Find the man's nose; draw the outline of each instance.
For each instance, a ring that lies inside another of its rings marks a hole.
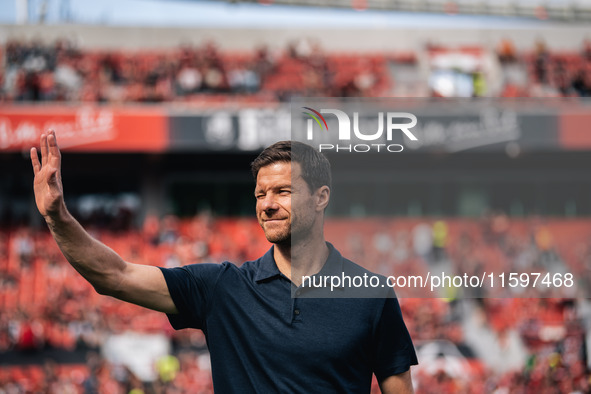
[[[276,210],[277,208],[276,196],[272,193],[268,193],[264,198],[261,203],[262,204],[261,208],[265,211],[272,210]]]

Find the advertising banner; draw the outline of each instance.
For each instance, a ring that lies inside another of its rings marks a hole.
[[[25,151],[38,143],[41,133],[53,128],[59,136],[60,147],[66,151],[91,152],[157,152],[164,151],[168,142],[167,118],[162,109],[142,107],[129,107],[123,108],[91,106],[9,106],[0,108],[0,151]]]

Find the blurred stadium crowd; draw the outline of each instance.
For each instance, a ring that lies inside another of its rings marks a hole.
[[[212,389],[207,353],[202,332],[195,330],[172,331],[164,315],[98,295],[66,262],[48,232],[19,227],[1,229],[0,237],[0,356],[18,358],[33,355],[47,361],[35,365],[14,363],[0,369],[0,393],[48,392],[53,393],[211,393]],[[483,298],[468,300],[456,298],[400,298],[405,319],[423,363],[413,371],[418,393],[553,393],[590,392],[591,384],[586,351],[584,301],[579,297],[553,293],[567,298]],[[517,262],[513,269],[525,272],[549,270],[551,266],[562,265],[581,279],[591,265],[591,227],[587,220],[529,219],[516,220],[497,213],[481,219],[400,219],[384,221],[337,219],[327,222],[327,232],[346,256],[374,256],[395,273],[403,273],[412,266],[434,267],[440,264],[449,264],[460,273],[468,265],[491,269],[501,261]],[[219,219],[203,214],[189,219],[148,217],[140,229],[129,228],[115,231],[106,227],[90,226],[90,232],[130,261],[170,267],[192,263],[230,261],[238,262],[256,258],[269,247],[253,219]],[[125,367],[109,362],[99,355],[100,347],[108,336],[127,331],[142,333],[164,333],[173,343],[174,354],[157,361],[154,366],[159,378],[154,382],[143,382]],[[56,364],[51,358],[55,352],[85,354],[86,360]],[[380,391],[374,381],[374,392]]]
[[[225,52],[210,41],[200,46],[182,45],[176,49],[127,51],[119,50],[85,50],[62,38],[51,45],[38,40],[28,41],[10,40],[4,45],[0,60],[0,100],[4,102],[23,101],[100,102],[116,103],[127,102],[147,102],[152,103],[173,101],[200,102],[241,102],[249,104],[273,101],[286,101],[293,96],[344,97],[419,97],[443,95],[434,85],[426,89],[415,86],[397,92],[396,85],[404,81],[397,80],[392,70],[399,66],[419,72],[418,53],[328,53],[317,42],[307,39],[296,40],[280,51],[261,46],[254,51],[238,52]],[[547,47],[543,40],[537,41],[530,51],[517,51],[510,39],[503,39],[494,50],[502,72],[503,85],[498,95],[502,97],[588,97],[591,93],[591,40],[581,42],[581,52],[565,52]],[[491,96],[483,84],[481,67],[468,67],[463,76],[472,80],[473,87],[470,91],[472,96]],[[446,50],[446,48],[429,47],[428,50]],[[430,85],[427,81],[417,86]]]

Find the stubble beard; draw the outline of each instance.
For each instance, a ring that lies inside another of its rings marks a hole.
[[[291,225],[288,224],[286,227],[280,228],[269,228],[271,229],[266,228],[266,223],[260,218],[259,223],[264,232],[266,238],[268,242],[281,245],[291,243]]]
[[[292,245],[297,245],[309,238],[312,231],[313,226],[314,222],[313,218],[304,216],[296,215],[292,214],[292,225],[290,231],[290,238]]]
[[[287,245],[291,243],[291,232],[289,228],[284,230],[273,232],[264,229],[264,226],[263,229],[265,231],[265,235],[267,239],[270,243],[281,245]]]
[[[261,223],[261,227],[263,228],[266,238],[270,243],[289,246],[299,243],[309,237],[312,231],[314,220],[311,218],[301,217],[293,214],[292,211],[291,223],[287,225],[287,228],[272,230],[266,230],[263,223]]]

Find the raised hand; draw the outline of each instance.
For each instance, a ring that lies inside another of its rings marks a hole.
[[[34,189],[35,199],[39,212],[46,218],[57,215],[64,205],[63,200],[63,190],[61,176],[61,154],[57,144],[57,139],[53,130],[48,131],[40,136],[41,162],[40,164],[37,151],[35,147],[31,148],[30,154],[35,177],[34,178]]]

